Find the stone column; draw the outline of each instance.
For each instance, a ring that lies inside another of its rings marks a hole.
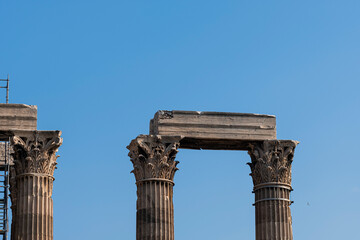
[[[136,178],[137,192],[136,240],[174,240],[174,218],[173,195],[173,180],[175,173],[179,169],[175,168],[178,163],[175,159],[178,149],[181,137],[169,137],[149,135],[141,135],[133,140],[127,148],[130,150],[129,155],[133,164],[134,168],[133,172]]]
[[[9,187],[10,192],[11,206],[12,217],[11,228],[11,240],[13,240],[15,239],[16,225],[16,198],[17,194],[16,177],[16,173],[14,165],[10,166],[10,173],[9,171],[10,177],[10,189]]]
[[[12,185],[17,184],[11,188],[16,190],[16,196],[13,195],[12,199],[15,212],[13,212],[13,218],[15,217],[13,236],[10,238],[13,240],[53,240],[53,210],[52,191],[54,178],[53,175],[56,165],[58,147],[62,144],[61,131],[24,131],[15,135],[11,138],[11,142],[14,152],[14,167],[16,176],[16,180],[11,182]]]
[[[249,163],[251,170],[251,175],[254,183],[255,203],[256,240],[293,240],[292,229],[292,222],[290,208],[291,200],[290,202],[291,182],[291,166],[293,159],[295,147],[299,142],[288,140],[267,140],[249,145],[249,154],[251,157],[251,163]]]

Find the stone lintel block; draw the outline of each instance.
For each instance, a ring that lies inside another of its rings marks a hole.
[[[248,150],[248,142],[254,142],[266,140],[276,140],[276,117],[272,115],[267,115],[244,113],[212,112],[184,111],[158,111],[150,122],[150,134],[154,135],[171,136],[181,136],[183,137],[180,143],[180,148],[201,149]]]
[[[33,138],[34,134],[37,133],[42,134],[40,135],[44,138],[47,138],[60,137],[62,133],[58,130],[50,131],[30,130],[12,130],[4,131],[0,130],[0,141],[8,141],[9,139],[10,138],[16,136],[23,138]]]
[[[0,131],[24,130],[37,130],[37,106],[33,105],[19,104],[0,104]]]
[[[17,130],[15,131],[11,131],[11,136],[17,136],[23,138],[34,138],[35,135],[39,135],[42,138],[49,138],[60,137],[62,133],[60,130],[39,130],[33,130],[35,131],[29,130],[31,131],[25,130]]]

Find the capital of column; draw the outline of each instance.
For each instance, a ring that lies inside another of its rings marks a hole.
[[[137,182],[156,179],[160,179],[169,181],[173,181],[175,173],[178,169],[176,166],[179,162],[175,160],[176,155],[180,144],[179,143],[182,137],[178,136],[143,135],[139,135],[136,139],[132,140],[128,147],[129,151],[129,156],[134,167],[134,169],[132,172],[135,176]]]
[[[15,132],[15,136],[11,137],[10,142],[13,148],[14,153],[13,154],[15,171],[17,176],[29,174],[41,174],[45,175],[52,176],[56,167],[56,161],[59,156],[55,154],[62,143],[61,132],[59,131],[22,131],[20,132]]]
[[[247,164],[251,167],[251,174],[253,181],[255,187],[260,184],[271,183],[280,183],[282,184],[291,185],[291,166],[293,159],[295,148],[299,142],[291,140],[265,140],[265,141],[253,143],[249,145],[249,150],[248,152],[251,158],[251,162]]]

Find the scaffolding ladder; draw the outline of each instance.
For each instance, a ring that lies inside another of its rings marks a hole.
[[[9,228],[8,219],[8,211],[9,189],[9,179],[10,157],[10,148],[9,143],[10,142],[6,141],[4,142],[0,142],[1,146],[0,148],[1,154],[0,152],[1,157],[0,162],[0,236],[2,236],[2,240],[7,240],[8,232]]]
[[[9,103],[9,83],[10,79],[9,78],[9,74],[6,79],[0,79],[0,82],[5,82],[5,85],[1,85],[0,88],[2,88],[6,89],[6,103]]]
[[[10,146],[9,141],[0,141],[0,238],[3,237],[0,240],[8,240],[9,224],[8,218],[9,194],[9,181],[10,159]],[[9,104],[9,74],[6,79],[0,79],[0,89],[2,88],[6,90],[6,97],[5,102]]]

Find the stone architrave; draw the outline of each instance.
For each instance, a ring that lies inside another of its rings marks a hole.
[[[173,195],[174,176],[177,168],[178,161],[174,161],[177,154],[181,137],[168,137],[152,135],[141,135],[133,140],[127,148],[129,149],[129,155],[135,169],[131,172],[135,174],[137,189],[137,201],[136,240],[174,240],[174,218]]]
[[[251,158],[251,163],[248,163],[251,169],[251,175],[253,180],[255,197],[255,204],[256,240],[293,240],[292,227],[292,222],[290,208],[291,200],[290,202],[291,182],[291,166],[293,159],[295,148],[298,142],[290,140],[267,140],[250,144],[248,152]]]
[[[0,141],[7,141],[9,137],[5,135],[7,134],[2,134],[1,132],[13,131],[26,130],[31,131],[36,130],[37,126],[37,106],[32,105],[20,104],[16,104],[0,103],[0,139],[3,139]]]
[[[158,111],[150,122],[150,135],[175,136],[183,136],[181,143],[181,148],[196,149],[231,150],[247,150],[248,141],[271,140],[276,139],[276,117],[271,115],[239,113],[188,111]]]
[[[58,157],[56,153],[59,147],[62,144],[61,131],[22,131],[17,133],[9,139],[13,148],[14,166],[11,173],[11,187],[13,210],[13,217],[15,217],[15,222],[13,223],[14,231],[12,231],[12,240],[53,240],[53,210],[52,191],[54,178],[53,174],[56,167],[56,161]]]

